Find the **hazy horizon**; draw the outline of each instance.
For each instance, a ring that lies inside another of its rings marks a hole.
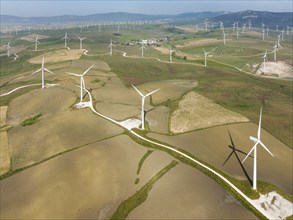
[[[29,1],[23,0],[14,1],[6,0],[1,0],[1,15],[8,15],[26,17],[44,17],[68,15],[80,15],[82,16],[100,13],[123,12],[156,15],[172,15],[193,12],[216,11],[234,12],[248,10],[279,12],[292,12],[293,5],[292,1],[282,0],[280,1],[264,0],[253,1],[255,0],[239,1],[228,0],[224,1],[206,0],[204,1],[194,0],[176,1],[178,0],[168,1],[163,0],[159,1],[148,0],[138,1],[130,0],[126,1],[122,0],[118,1],[107,0],[109,1],[95,1],[63,0],[59,1],[55,0],[47,1],[39,1],[33,0]]]

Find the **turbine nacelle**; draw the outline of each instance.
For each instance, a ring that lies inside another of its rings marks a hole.
[[[249,139],[253,142],[255,143],[258,142],[258,139],[252,136],[250,136]]]

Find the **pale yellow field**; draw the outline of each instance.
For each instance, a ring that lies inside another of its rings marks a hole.
[[[136,175],[137,168],[140,160],[147,150],[134,142],[128,136],[122,135],[120,136],[89,145],[82,148],[59,156],[1,181],[1,218],[8,219],[109,219],[115,211],[121,202],[125,200],[139,189],[152,177],[173,159],[163,152],[155,151],[146,159],[142,167],[139,175]],[[137,176],[140,180],[138,184],[134,183]]]
[[[38,36],[38,39],[39,41],[43,39],[49,38],[49,36],[44,35],[32,34],[31,35],[27,35],[23,37],[19,38],[22,40],[25,40],[30,42],[34,42],[37,36]]]
[[[0,127],[6,124],[6,115],[8,106],[0,106]]]
[[[160,90],[152,95],[152,99],[153,103],[158,104],[167,101],[168,99],[173,100],[175,100],[179,98],[185,93],[188,91],[192,90],[194,88],[198,85],[198,82],[194,80],[166,80],[164,81],[160,81],[147,83],[140,85],[137,86],[138,90],[139,89],[146,94],[159,88],[160,88]]]
[[[190,92],[184,96],[183,100],[180,101],[178,108],[171,114],[170,123],[170,131],[176,134],[178,133],[182,133],[194,130],[216,126],[225,124],[241,122],[246,122],[250,120],[239,114],[226,109],[217,104],[211,100],[194,92]]]
[[[179,164],[174,168],[172,169],[160,179],[157,182],[150,192],[146,201],[131,212],[127,219],[257,219],[253,214],[243,207],[221,187],[208,177],[200,172],[184,164]]]
[[[250,123],[245,123],[226,125],[201,130],[179,135],[171,136],[152,134],[151,137],[165,142],[181,148],[188,151],[198,158],[210,164],[216,168],[240,179],[246,179],[243,171],[235,155],[232,155],[225,165],[224,167],[223,164],[231,152],[231,149],[227,146],[231,144],[228,131],[230,131],[235,147],[243,152],[248,153],[253,146],[253,143],[249,140],[249,136],[256,136],[257,134],[258,125],[248,122]],[[258,178],[264,180],[277,186],[286,192],[292,195],[293,192],[292,187],[293,168],[292,167],[293,155],[292,150],[267,132],[262,129],[261,134],[261,138],[263,142],[275,156],[273,159],[260,145],[258,148]],[[249,157],[244,163],[243,165],[252,179],[253,158]],[[247,156],[239,152],[238,155],[241,161]],[[263,120],[265,120],[265,115],[263,115]]]
[[[70,50],[66,49],[62,49],[54,52],[49,53],[39,56],[33,58],[29,60],[30,63],[35,64],[41,64],[44,55],[45,59],[45,62],[48,63],[52,63],[64,61],[69,60],[74,60],[79,59],[82,55],[84,51],[82,50],[76,49]]]
[[[223,42],[223,40],[221,39],[192,39],[194,40],[189,40],[185,42],[182,44],[176,45],[176,48],[181,48],[193,46],[199,46],[208,45],[216,43]]]

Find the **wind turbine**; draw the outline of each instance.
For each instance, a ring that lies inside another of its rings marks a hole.
[[[265,29],[262,29],[263,35],[263,41],[265,38]]]
[[[63,40],[64,39],[65,41],[65,45],[63,46],[67,47],[67,40],[71,40],[67,37],[67,32],[66,32],[64,37],[65,38],[60,39]]]
[[[99,32],[101,32],[101,24],[99,24]]]
[[[144,109],[145,98],[151,95],[159,90],[161,89],[159,89],[155,90],[145,95],[144,95],[133,85],[132,85],[134,89],[138,92],[142,99],[141,115],[142,125],[142,130],[146,129],[145,128],[144,125],[145,123],[144,121],[145,117],[144,119],[145,114]]]
[[[208,25],[206,20],[205,22],[205,29],[207,32],[208,29]]]
[[[170,46],[169,48],[169,63],[172,63],[172,53],[176,51],[177,50],[172,50]]]
[[[278,51],[278,46],[276,41],[276,46],[275,44],[273,52],[274,54],[274,62],[276,62],[277,61],[276,54]]]
[[[282,34],[278,35],[277,46],[279,48],[284,48],[280,45],[280,41],[281,35]]]
[[[11,45],[10,47],[11,39],[6,46],[5,44],[4,47],[7,47],[7,57],[11,56],[10,55]]]
[[[276,32],[278,32],[278,27],[280,26],[276,25]]]
[[[206,52],[204,48],[203,50],[205,55],[205,68],[207,65],[207,55],[212,52],[215,51],[216,48],[215,47],[212,51]]]
[[[236,23],[234,21],[233,26],[233,33],[235,31],[235,27]]]
[[[237,28],[236,26],[236,32],[237,40],[239,37],[238,26]]]
[[[141,57],[143,58],[144,56],[144,49],[146,49],[144,46],[143,42],[142,45],[139,49],[143,50],[142,51]]]
[[[30,26],[28,29],[29,35],[31,34],[30,28],[31,30]]]
[[[281,32],[282,41],[284,41],[284,28]]]
[[[33,74],[34,74],[41,71],[42,73],[42,89],[46,88],[45,87],[44,80],[44,72],[46,71],[52,74],[55,74],[49,70],[48,69],[44,67],[44,57],[43,55],[42,63],[42,67],[38,70],[32,73]]]
[[[39,50],[38,49],[38,44],[40,44],[40,42],[38,40],[38,34],[36,38],[33,42],[35,43],[35,51]]]
[[[249,25],[249,29],[250,29],[252,24],[250,20],[248,24]]]
[[[223,43],[225,46],[226,36],[227,35],[229,34],[225,34],[224,30],[223,29]]]
[[[88,68],[83,74],[78,74],[67,72],[65,73],[72,75],[80,77],[80,102],[84,101],[83,100],[83,90],[85,87],[85,83],[84,78],[83,78],[86,73],[94,66],[94,64]]]
[[[263,57],[262,58],[264,59],[263,64],[264,62],[264,66],[263,71],[265,71],[265,65],[267,60],[268,62],[267,55],[267,49]]]
[[[115,46],[112,42],[112,38],[111,41],[108,47],[109,49],[110,47],[110,55],[111,57],[113,52],[112,49],[113,45],[115,48]]]
[[[268,38],[269,34],[269,27],[267,27],[266,31],[266,35]]]
[[[82,50],[82,42],[85,38],[86,40],[86,37],[82,38],[78,36],[77,37],[79,38],[80,42],[80,50]]]
[[[258,130],[257,138],[250,136],[250,140],[254,142],[254,146],[253,147],[247,155],[242,162],[243,163],[248,157],[251,153],[253,150],[254,152],[254,158],[253,175],[253,189],[256,190],[257,190],[257,145],[260,144],[273,158],[274,156],[263,143],[260,139],[261,123],[262,112],[262,108],[261,107],[260,114]]]

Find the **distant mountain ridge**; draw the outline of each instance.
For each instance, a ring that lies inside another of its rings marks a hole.
[[[261,27],[262,23],[274,30],[277,24],[281,28],[292,27],[292,12],[274,12],[260,11],[246,10],[248,11],[243,11],[231,13],[221,11],[215,12],[206,11],[204,12],[196,12],[184,13],[176,15],[152,15],[133,13],[122,12],[104,13],[95,14],[83,16],[75,15],[67,15],[47,17],[22,17],[6,15],[1,15],[1,24],[51,24],[74,23],[81,23],[114,22],[123,22],[146,21],[156,21],[160,20],[173,21],[177,22],[181,24],[188,23],[192,24],[198,21],[206,19],[211,22],[218,22],[222,21],[226,27],[231,27],[234,22],[239,22],[239,25],[246,24],[250,21],[254,27]]]
[[[69,15],[46,17],[22,17],[6,15],[1,15],[1,24],[34,24],[57,23],[75,23],[80,22],[78,23],[91,22],[115,22],[138,21],[144,21],[167,20],[191,20],[214,17],[222,14],[225,12],[206,12],[188,13],[184,13],[176,15],[151,15],[134,13],[120,12],[115,12],[111,13],[104,13],[88,15],[84,16],[74,15]]]
[[[292,27],[292,23],[293,13],[291,12],[276,12],[260,11],[256,11],[249,10],[245,11],[237,12],[234,13],[224,14],[211,18],[210,21],[217,22],[221,21],[223,22],[225,26],[230,27],[232,26],[234,22],[239,22],[239,26],[245,23],[251,22],[252,26],[255,27],[261,27],[263,22],[265,26],[265,28],[268,27],[271,29],[275,29],[277,24],[279,27],[279,29],[283,28],[287,28],[287,26]]]

